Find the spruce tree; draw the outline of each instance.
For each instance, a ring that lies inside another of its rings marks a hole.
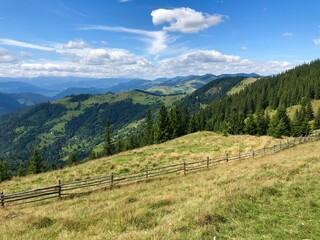
[[[160,106],[158,114],[156,123],[154,136],[155,138],[155,142],[158,143],[162,143],[166,141],[170,140],[171,134],[170,128],[170,124],[167,110],[164,104],[162,103]]]
[[[317,113],[316,113],[313,125],[313,129],[314,129],[317,130],[315,129],[320,129],[320,108],[319,106]]]
[[[106,121],[104,136],[104,141],[105,139],[104,146],[104,154],[107,156],[112,155],[114,150],[114,148],[112,140],[112,132],[111,125],[109,120]]]
[[[188,133],[189,123],[190,118],[188,110],[189,109],[185,106],[182,110],[181,112],[181,116],[180,123],[181,123],[180,128],[180,136],[182,136]]]
[[[264,112],[264,110],[260,109],[261,110],[257,110],[257,111],[255,119],[256,125],[256,134],[259,136],[265,135],[267,133],[268,125],[268,121],[266,116]]]
[[[153,119],[152,114],[150,109],[148,109],[147,112],[144,125],[144,137],[144,145],[149,145],[153,144],[154,140],[154,132]]]
[[[268,132],[269,136],[270,135],[278,138],[282,136],[289,136],[291,132],[290,129],[290,125],[291,123],[289,118],[286,112],[286,109],[284,105],[282,103],[278,108],[276,113],[272,118],[269,125]]]
[[[10,179],[10,175],[7,162],[5,161],[0,161],[0,182],[3,181]]]
[[[311,103],[311,101],[309,100],[305,107],[306,111],[307,120],[310,121],[314,119],[314,114],[313,109]]]
[[[28,172],[32,174],[37,174],[43,172],[45,170],[44,161],[42,157],[39,149],[37,148],[39,147],[34,147],[32,155],[30,160],[30,164],[29,167]]]
[[[249,115],[245,122],[245,129],[244,129],[246,134],[252,135],[256,135],[257,133],[257,125],[253,114],[249,114]]]
[[[68,156],[67,161],[68,166],[72,166],[72,165],[76,164],[77,160],[76,153],[73,151],[71,151]]]
[[[179,132],[181,132],[180,127],[181,129],[180,122],[180,114],[179,110],[177,106],[175,106],[171,108],[170,112],[170,116],[169,118],[170,120],[171,136],[172,139],[179,137],[181,133]]]

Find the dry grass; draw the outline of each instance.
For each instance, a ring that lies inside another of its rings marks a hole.
[[[274,144],[278,144],[279,140],[268,136],[258,137],[246,135],[234,136],[231,135],[226,137],[212,132],[198,132],[162,144],[145,147],[121,153],[110,157],[98,159],[76,166],[64,168],[64,169],[36,175],[32,175],[20,178],[18,176],[10,181],[0,183],[0,189],[7,193],[22,191],[39,187],[57,184],[59,178],[64,182],[71,181],[115,173],[132,172],[161,165],[165,165],[169,164],[194,161],[221,156],[238,154],[239,150],[245,152],[260,148]]]
[[[320,181],[320,141],[301,145],[278,153],[259,158],[219,165],[208,171],[162,179],[148,183],[143,183],[109,191],[104,191],[74,199],[29,205],[14,208],[0,209],[0,235],[2,239],[211,239],[215,236],[219,239],[320,239]]]

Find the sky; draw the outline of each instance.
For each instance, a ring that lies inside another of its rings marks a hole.
[[[319,58],[320,50],[320,1],[316,0],[158,0],[55,0],[0,0],[0,77],[36,77],[47,76],[103,78],[139,78],[152,79],[163,77],[185,76],[193,74],[256,73],[263,75],[277,74],[298,65]]]

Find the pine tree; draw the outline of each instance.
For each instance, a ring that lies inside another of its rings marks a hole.
[[[167,110],[164,104],[162,103],[159,109],[158,116],[157,114],[157,119],[155,129],[155,142],[158,143],[162,143],[168,140],[170,140],[171,134],[170,128],[170,124]]]
[[[180,116],[180,112],[177,106],[175,106],[171,108],[170,113],[170,126],[172,134],[171,137],[173,139],[178,137],[181,136],[181,131]]]
[[[17,176],[19,176],[20,177],[25,175],[25,169],[22,163],[20,162],[17,172]]]
[[[90,159],[92,160],[97,158],[97,156],[93,148],[90,153]]]
[[[77,160],[76,153],[73,151],[71,151],[68,156],[67,161],[68,166],[72,166],[72,165],[76,164]]]
[[[107,156],[112,155],[114,150],[114,148],[112,140],[112,132],[111,125],[108,119],[106,122],[104,136],[104,141],[105,139],[104,146],[104,154]]]
[[[302,124],[305,117],[303,115],[303,111],[297,109],[294,116],[293,120],[291,122],[291,135],[295,137],[302,135]]]
[[[193,133],[197,131],[195,115],[194,114],[190,117],[188,129],[188,133]]]
[[[265,135],[267,133],[268,125],[268,121],[264,112],[261,108],[260,110],[257,110],[255,119],[256,125],[256,134],[259,136]]]
[[[316,113],[313,125],[313,129],[314,129],[317,130],[315,129],[320,129],[320,108],[319,106],[317,113]]]
[[[41,155],[40,150],[36,147],[35,147],[32,154],[29,167],[28,172],[32,174],[37,174],[43,172],[45,170],[44,161]]]
[[[152,114],[150,109],[148,109],[147,112],[144,125],[144,145],[149,145],[153,144],[154,140],[154,132],[153,119]]]
[[[181,117],[180,122],[181,124],[180,129],[181,133],[180,131],[180,136],[186,135],[188,132],[190,116],[189,115],[188,109],[186,106],[182,109],[181,113]]]

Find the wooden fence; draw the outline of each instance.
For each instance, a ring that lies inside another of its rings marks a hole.
[[[111,174],[109,175],[63,183],[59,180],[57,185],[48,186],[27,191],[8,194],[1,193],[1,203],[2,207],[24,204],[56,198],[60,199],[69,196],[74,196],[102,189],[110,189],[121,186],[157,178],[170,174],[176,174],[183,173],[184,175],[190,172],[196,171],[204,169],[208,169],[214,165],[224,162],[237,161],[250,158],[254,158],[262,155],[274,153],[302,143],[320,140],[320,133],[296,138],[282,142],[280,140],[279,144],[245,153],[239,152],[236,156],[227,155],[222,157],[211,159],[209,157],[206,159],[193,162],[185,162],[169,165],[149,169],[145,169],[142,171],[125,174]]]

